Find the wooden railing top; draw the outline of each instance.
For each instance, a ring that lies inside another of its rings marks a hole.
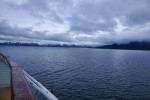
[[[35,100],[35,99],[30,89],[26,80],[22,71],[22,70],[19,65],[15,62],[8,56],[4,55],[5,54],[0,53],[1,56],[6,60],[5,63],[8,64],[11,70],[11,79],[12,95],[12,100]]]

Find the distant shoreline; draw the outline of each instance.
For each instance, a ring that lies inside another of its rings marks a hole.
[[[0,46],[17,46],[30,47],[53,47],[66,48],[92,48],[90,46],[86,46],[74,45],[67,45],[63,44],[65,45],[56,44],[52,44],[40,45],[36,43],[30,43],[32,44],[28,43],[0,43]]]
[[[150,43],[148,42],[129,42],[131,43],[123,44],[115,44],[107,45],[98,47],[96,48],[103,49],[113,49],[126,50],[150,50]]]
[[[0,46],[16,46],[31,47],[50,47],[65,48],[86,48],[101,49],[107,49],[122,50],[142,50],[149,51],[150,49],[150,43],[148,42],[130,42],[132,43],[122,44],[115,44],[100,46],[96,47],[88,46],[74,45],[70,45],[62,44],[64,45],[56,44],[46,44],[42,45],[35,43],[0,43]]]

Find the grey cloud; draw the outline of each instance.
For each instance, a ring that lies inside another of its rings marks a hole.
[[[45,22],[48,21],[55,23],[58,23],[63,24],[63,22],[67,22],[70,28],[68,32],[57,34],[48,34],[48,32],[44,31],[43,32],[37,31],[33,31],[32,28],[28,28],[14,27],[10,26],[9,24],[5,22],[1,22],[0,25],[0,34],[3,35],[9,35],[17,37],[21,37],[37,39],[56,41],[71,42],[89,42],[110,43],[115,43],[113,42],[119,43],[133,41],[149,41],[150,39],[150,29],[148,24],[150,23],[150,15],[149,11],[150,7],[150,0],[28,0],[28,1],[24,3],[19,5],[14,3],[5,3],[11,7],[13,9],[21,9],[27,12],[31,15],[39,19],[39,23],[34,24],[35,26],[39,26]],[[126,27],[128,29],[123,30],[123,32],[118,32],[115,30],[118,24],[115,19],[118,19],[122,25]],[[75,38],[69,33],[74,33]],[[99,32],[97,31],[100,31],[104,34],[98,33]],[[78,36],[79,34],[84,35],[82,36]]]
[[[91,0],[89,0],[86,2],[84,0],[78,7],[77,11],[70,21],[71,23],[71,27],[76,30],[80,29],[86,32],[91,30],[92,31],[97,30],[108,31],[110,30],[111,32],[116,25],[115,21],[114,23],[114,18],[117,18],[124,17],[124,20],[122,19],[125,25],[130,26],[139,25],[144,24],[150,21],[150,12],[149,14],[150,5],[149,0],[144,0],[140,1],[134,0],[125,0],[127,1],[119,0],[106,0],[100,1],[100,0],[93,3]],[[76,18],[76,15],[82,14],[82,17]],[[105,23],[100,23],[99,20],[105,21],[103,22]],[[71,20],[75,18],[77,19],[73,20]],[[89,3],[88,1],[90,1]],[[88,31],[85,31],[86,30]]]
[[[7,22],[7,21],[4,20],[0,22],[0,35],[7,36],[12,36],[17,38],[15,39],[20,38],[24,37],[22,38],[36,39],[44,40],[53,41],[66,42],[70,42],[72,41],[71,39],[67,34],[63,33],[52,34],[51,32],[51,34],[47,34],[47,31],[39,32],[41,31],[32,31],[32,28],[22,28],[15,26],[14,27],[9,25]],[[0,38],[3,39],[4,41],[4,38]],[[7,38],[6,39],[7,41]]]
[[[28,1],[20,5],[13,3],[6,3],[11,7],[17,9],[21,9],[26,11],[32,15],[36,17],[40,18],[41,21],[42,19],[45,20],[45,19],[48,20],[52,20],[58,22],[63,22],[63,20],[59,15],[58,13],[64,14],[63,10],[64,11],[68,9],[67,6],[71,7],[70,6],[72,5],[72,1],[70,0],[28,0]]]
[[[114,18],[118,18],[123,17],[122,22],[127,25],[132,25],[143,24],[148,21],[150,21],[150,13],[148,13],[150,8],[150,4],[149,0],[138,0],[140,1],[134,0],[128,0],[124,1],[120,0],[94,0],[96,1],[90,0],[82,0],[78,1],[78,0],[75,1],[79,3],[75,6],[74,5],[75,0],[42,0],[44,1],[38,0],[29,0],[29,1],[21,5],[12,4],[8,4],[15,8],[23,9],[38,17],[42,18],[46,16],[51,20],[62,22],[66,20],[70,23],[71,29],[71,31],[92,32],[96,30],[111,31],[112,31],[116,24],[114,20]],[[104,22],[99,22],[102,20]],[[71,15],[68,17],[66,16]],[[61,17],[64,16],[64,18]]]

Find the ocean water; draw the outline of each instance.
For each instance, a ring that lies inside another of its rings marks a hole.
[[[64,48],[42,47],[30,47],[8,46],[0,46],[0,52],[4,53],[8,55],[14,59],[24,70],[40,82],[47,88],[52,90],[53,93],[61,100],[150,100],[150,51],[123,50],[113,50],[101,49],[79,48]]]

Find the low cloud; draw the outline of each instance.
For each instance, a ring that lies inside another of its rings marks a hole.
[[[41,40],[54,41],[66,42],[70,42],[73,40],[69,39],[71,38],[67,36],[70,36],[65,33],[50,34],[46,31],[41,31],[43,32],[37,31],[32,31],[32,28],[21,28],[17,26],[13,26],[15,27],[9,25],[7,22],[7,21],[4,20],[0,22],[0,31],[1,39],[3,35],[3,41],[4,39],[9,40],[9,39],[12,41],[14,39],[16,41],[18,40],[19,43],[20,41],[19,37],[20,38],[24,39],[21,41],[25,41],[29,39],[34,39],[32,40],[36,39],[39,40],[43,41]],[[14,37],[12,38],[11,39],[10,38],[10,37]]]

